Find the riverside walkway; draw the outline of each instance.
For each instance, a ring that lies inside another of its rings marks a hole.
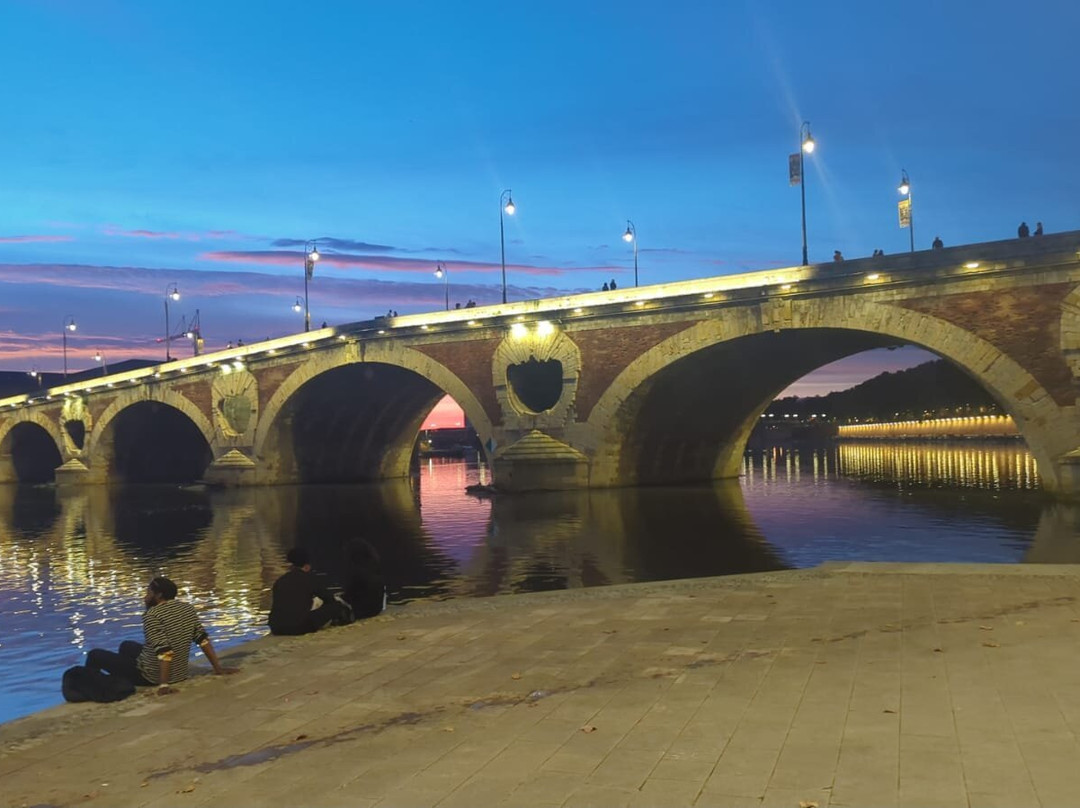
[[[658,806],[1063,806],[1080,804],[1080,566],[836,564],[809,570],[411,605],[374,620],[304,638],[265,638],[223,655],[243,670],[233,677],[198,676],[173,697],[138,696],[116,705],[66,705],[0,726],[0,804],[15,806]]]

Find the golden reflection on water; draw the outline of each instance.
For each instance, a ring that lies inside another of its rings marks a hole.
[[[1036,459],[1021,441],[1004,441],[992,443],[960,442],[844,442],[826,447],[795,449],[776,447],[757,452],[749,452],[744,456],[742,472],[746,486],[779,481],[800,482],[806,473],[815,483],[844,478],[892,484],[902,487],[923,487],[974,488],[990,490],[1035,490],[1041,488]]]

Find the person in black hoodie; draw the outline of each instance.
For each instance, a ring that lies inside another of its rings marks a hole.
[[[347,576],[341,597],[352,607],[353,616],[357,619],[377,615],[385,608],[385,585],[378,553],[372,545],[363,539],[355,537],[346,548]]]
[[[277,635],[299,635],[317,631],[330,623],[337,611],[337,606],[331,594],[325,589],[312,572],[308,554],[304,548],[296,547],[288,552],[286,557],[291,566],[289,570],[274,583],[272,591],[272,603],[268,621],[271,633]]]

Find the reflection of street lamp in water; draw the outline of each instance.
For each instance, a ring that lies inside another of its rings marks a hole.
[[[108,374],[107,364],[105,356],[103,352],[99,350],[95,354],[93,358],[102,365],[102,372],[103,376]]]

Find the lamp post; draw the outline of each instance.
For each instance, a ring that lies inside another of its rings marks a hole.
[[[103,351],[98,350],[93,357],[95,361],[101,363],[102,367],[102,373],[105,377],[108,373],[107,366],[107,362]]]
[[[627,228],[622,237],[624,241],[633,243],[634,257],[634,275],[635,287],[638,286],[638,244],[636,237],[636,229],[632,221],[627,218]]]
[[[174,283],[167,285],[165,292],[164,304],[165,308],[165,340],[166,354],[165,361],[167,362],[172,360],[170,352],[171,335],[169,321],[169,300],[180,301],[180,295],[177,285]]]
[[[448,278],[448,271],[442,262],[438,262],[434,274],[436,278],[444,280],[445,296],[445,307],[448,312],[450,308],[449,303]]]
[[[915,252],[914,241],[914,235],[913,212],[911,197],[911,185],[906,170],[902,169],[902,178],[897,191],[902,195],[906,195],[908,204],[908,225],[910,240],[910,251]]]
[[[514,215],[516,208],[512,199],[511,189],[504,189],[500,196],[500,238],[501,258],[502,280],[502,301],[505,305],[507,301],[506,268],[505,261],[504,215]]]
[[[315,264],[320,259],[320,255],[317,249],[317,243],[314,239],[305,243],[304,284],[304,328],[305,332],[310,331],[310,316],[308,287],[310,279],[313,275]]]
[[[809,121],[802,121],[799,134],[800,144],[799,156],[800,176],[802,235],[802,266],[808,265],[808,256],[806,222],[805,176],[804,163],[804,154],[810,154],[814,151],[816,144],[811,134]]]
[[[64,318],[62,330],[63,360],[63,378],[66,379],[68,374],[67,353],[67,335],[68,331],[74,332],[77,328],[73,315],[69,315]]]
[[[39,389],[43,384],[42,374],[35,368],[28,372],[28,375],[32,378],[37,382]]]
[[[304,311],[304,306],[302,301],[300,297],[296,297],[294,304],[292,306],[292,310],[297,313]]]

